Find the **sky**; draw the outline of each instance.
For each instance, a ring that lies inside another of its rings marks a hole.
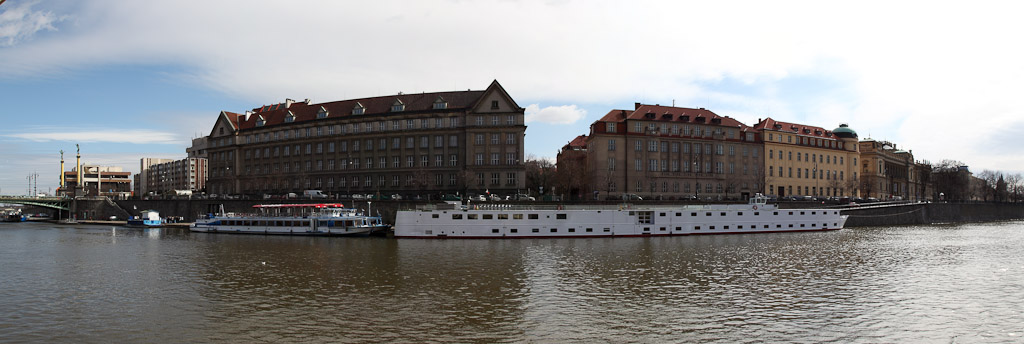
[[[613,109],[633,109],[634,103],[703,107],[751,126],[765,117],[831,129],[845,122],[863,138],[885,140],[912,151],[918,161],[960,160],[977,172],[985,169],[1016,173],[1024,171],[1024,145],[1019,138],[1024,128],[1024,46],[1019,43],[1024,24],[1018,17],[1022,5],[1014,2],[877,1],[839,2],[809,1],[573,1],[565,0],[269,1],[6,0],[0,8],[0,194],[27,194],[33,174],[37,192],[50,192],[58,186],[61,149],[69,171],[79,143],[84,164],[116,165],[138,173],[140,157],[183,158],[192,138],[208,135],[220,111],[238,112],[291,99],[321,102],[404,93],[484,89],[496,79],[526,111],[526,155],[552,159],[566,142],[589,131],[589,125]]]

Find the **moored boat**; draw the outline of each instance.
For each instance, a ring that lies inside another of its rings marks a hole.
[[[402,210],[397,213],[394,234],[395,238],[502,238],[652,236],[686,235],[838,230],[843,228],[847,217],[834,209],[779,209],[775,204],[767,204],[767,198],[757,194],[746,204],[688,205],[657,207],[636,207],[629,205],[610,207],[591,206],[569,207],[558,206],[545,208],[537,207],[437,207],[414,210]]]
[[[127,220],[126,225],[132,227],[159,227],[163,225],[162,220],[158,211],[154,210],[145,210],[141,212],[141,216],[132,218]]]
[[[195,221],[190,230],[194,232],[219,233],[262,234],[327,236],[365,236],[378,231],[385,231],[390,227],[382,223],[381,217],[362,214],[356,209],[344,208],[343,204],[327,203],[329,204],[277,204],[252,206],[258,212],[254,214],[237,214],[233,213],[209,214]]]

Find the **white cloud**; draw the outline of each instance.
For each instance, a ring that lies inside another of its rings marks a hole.
[[[101,142],[118,143],[147,144],[175,144],[180,145],[183,141],[178,135],[171,133],[145,129],[126,129],[122,130],[98,130],[76,131],[57,131],[31,132],[7,134],[3,136],[18,139],[27,140],[35,142],[63,141],[68,142],[95,143]]]
[[[529,123],[534,122],[538,122],[552,124],[573,124],[586,116],[586,110],[578,108],[576,105],[550,106],[541,109],[538,104],[531,104],[526,107],[525,112],[525,122]]]
[[[28,39],[40,31],[56,31],[54,24],[58,23],[66,19],[66,17],[56,15],[49,11],[33,11],[32,8],[38,1],[29,1],[18,3],[9,3],[9,6],[2,7],[3,12],[0,12],[0,46],[10,46],[20,41]]]
[[[490,79],[498,79],[516,100],[566,104],[630,104],[635,101],[705,108],[750,122],[764,116],[829,128],[846,121],[861,134],[890,139],[930,160],[974,158],[976,146],[961,143],[980,141],[1023,108],[1024,50],[1013,43],[1024,28],[1011,1],[975,4],[863,2],[855,4],[809,1],[725,2],[485,0],[477,1],[305,1],[291,2],[179,1],[98,0],[83,2],[39,2],[38,7],[73,3],[76,9],[48,8],[36,25],[19,26],[0,35],[16,46],[0,49],[0,77],[13,78],[51,74],[85,67],[124,64],[182,65],[189,74],[180,77],[217,91],[267,104],[287,97],[331,100],[409,92],[484,88]],[[530,120],[553,123],[572,123],[582,118],[578,109],[563,107],[536,108]],[[837,83],[817,85],[834,91],[814,92],[782,84],[808,76]],[[29,41],[21,33],[55,29],[61,30]],[[72,21],[59,19],[73,16],[74,30],[63,30]],[[12,12],[18,23],[34,22]]]

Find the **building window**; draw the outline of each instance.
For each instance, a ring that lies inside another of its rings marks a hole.
[[[499,103],[497,100],[493,100],[492,102],[491,100],[491,108],[492,110],[496,110],[499,109]]]
[[[491,176],[491,185],[500,185],[500,173],[492,173]]]
[[[514,172],[509,172],[508,174],[507,172],[506,185],[509,186],[517,186],[518,184],[517,176],[518,174]]]
[[[616,131],[616,123],[611,122],[607,122],[606,125],[606,132],[611,133],[615,133]]]
[[[615,139],[609,139],[608,142],[608,151],[615,151],[616,141]]]
[[[450,166],[458,166],[458,155],[454,154],[453,154],[451,155],[450,156],[450,162],[449,160]]]

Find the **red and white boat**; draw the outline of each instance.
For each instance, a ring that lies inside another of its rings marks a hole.
[[[588,206],[570,207],[555,206],[547,207],[497,207],[481,206],[437,207],[414,210],[404,210],[397,213],[394,234],[395,238],[522,238],[650,236],[709,234],[730,234],[776,232],[837,230],[843,228],[847,217],[834,209],[779,209],[775,204],[767,204],[767,198],[757,194],[746,204],[692,205],[657,207],[635,207],[628,205],[613,207]]]

